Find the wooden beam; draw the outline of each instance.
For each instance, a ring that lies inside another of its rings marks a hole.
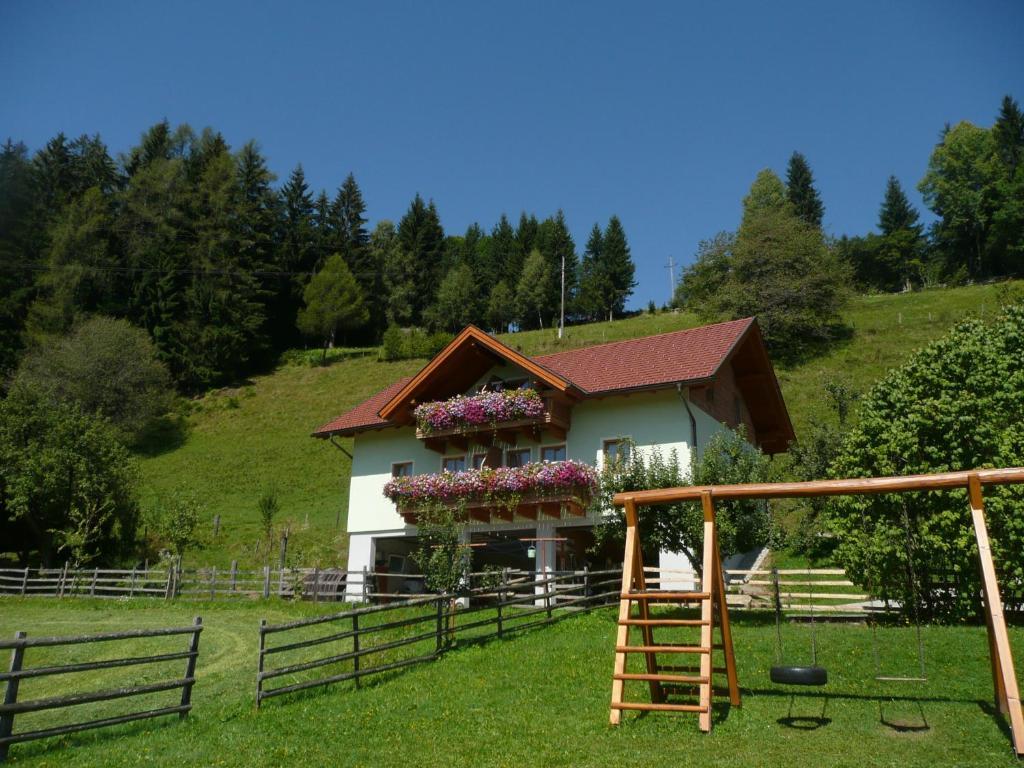
[[[631,592],[634,585],[634,575],[637,559],[633,554],[638,550],[637,529],[637,517],[636,506],[628,500],[625,505],[626,528],[624,565],[620,592]],[[624,681],[620,676],[625,673],[626,661],[626,654],[617,650],[614,659],[610,714],[609,721],[611,725],[619,725],[621,718],[621,709],[616,708],[624,703]],[[616,648],[627,646],[629,627],[624,622],[630,618],[630,600],[621,598],[620,602],[616,640]]]
[[[1024,483],[1024,467],[976,470],[919,475],[780,483],[758,483],[712,486],[694,486],[619,493],[613,499],[614,505],[623,506],[627,498],[633,500],[638,506],[671,503],[686,500],[700,500],[703,493],[708,492],[716,499],[761,498],[789,498],[819,496],[873,494],[921,490],[943,490],[967,488],[969,475],[977,475],[980,485]]]
[[[702,508],[704,516],[704,532],[702,570],[702,590],[713,591],[715,560],[714,555],[715,533],[715,517],[711,493],[706,491],[701,496]],[[703,653],[700,659],[700,676],[708,680],[707,684],[701,684],[699,690],[699,702],[702,709],[699,716],[699,729],[704,732],[710,732],[712,728],[712,714],[711,710],[713,690],[712,671],[713,661],[711,653]],[[713,630],[714,612],[711,598],[701,602],[701,616],[700,647],[710,649],[713,644]]]
[[[995,686],[996,703],[1000,710],[1007,713],[1011,728],[1011,737],[1015,754],[1019,756],[1024,755],[1024,719],[1008,634],[985,520],[980,473],[970,473],[968,489],[973,523],[977,542],[983,580],[983,591],[990,650]]]

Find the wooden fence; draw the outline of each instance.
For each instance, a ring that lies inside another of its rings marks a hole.
[[[183,569],[175,566],[151,569],[72,569],[66,564],[61,568],[0,569],[0,595],[63,597],[83,596],[101,598],[132,598],[137,597],[203,599],[253,599],[279,597],[324,601],[345,599],[347,573],[341,570],[312,568],[240,570],[234,562],[230,568]]]
[[[617,569],[604,571],[577,571],[539,579],[508,578],[503,582],[468,591],[469,607],[462,607],[450,597],[433,595],[350,610],[330,615],[273,625],[260,622],[256,699],[257,707],[267,698],[353,679],[357,686],[362,678],[434,660],[458,642],[477,642],[548,624],[578,612],[617,601],[622,571]],[[316,657],[297,653],[316,647]],[[268,640],[279,635],[283,641],[271,646]],[[273,679],[284,683],[271,688],[265,684]],[[281,659],[275,667],[269,663]]]
[[[191,695],[195,677],[195,666],[199,651],[199,637],[203,628],[201,618],[196,617],[192,626],[66,637],[49,637],[29,638],[25,632],[17,632],[13,640],[0,641],[0,649],[12,649],[9,671],[0,674],[0,681],[6,682],[5,694],[0,710],[0,761],[5,760],[11,744],[174,714],[183,719],[191,709]],[[90,671],[177,661],[185,660],[185,669],[182,678],[165,679],[145,684],[72,693],[63,695],[18,701],[19,685],[22,680],[55,676]],[[31,648],[76,646],[86,644],[171,636],[188,635],[187,650],[139,656],[118,657],[101,660],[31,667],[25,667],[26,650]],[[14,733],[15,716],[23,714],[64,708],[180,689],[180,700],[175,705]]]

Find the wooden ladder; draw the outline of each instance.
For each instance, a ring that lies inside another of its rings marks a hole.
[[[624,504],[626,520],[625,552],[612,685],[610,724],[619,725],[622,710],[691,712],[699,714],[699,728],[705,732],[711,731],[715,673],[724,671],[727,677],[730,704],[737,707],[741,704],[716,527],[714,507],[710,491],[701,495],[704,518],[704,534],[702,591],[671,591],[649,588],[642,560],[636,502],[627,496]],[[700,618],[652,618],[650,606],[657,601],[700,606]],[[700,639],[697,645],[655,642],[654,628],[700,628]],[[691,666],[661,665],[656,658],[658,654],[699,655],[698,675],[674,673],[693,671]],[[697,686],[698,703],[668,703],[664,684],[672,687]],[[650,701],[626,701],[624,695],[626,681],[643,681],[649,684]],[[629,654],[643,654],[646,664],[646,672],[626,672]],[[631,645],[628,637],[633,626],[641,630],[641,645]],[[723,652],[725,667],[713,667],[713,653],[716,649]],[[712,643],[716,620],[720,633],[720,644]],[[633,616],[633,604],[638,606],[638,616]]]

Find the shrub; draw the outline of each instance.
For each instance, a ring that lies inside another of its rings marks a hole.
[[[1024,465],[1024,308],[1017,305],[987,325],[976,318],[961,324],[887,375],[866,394],[859,409],[859,424],[848,433],[832,471],[839,476],[865,477]],[[917,592],[922,613],[953,618],[975,615],[980,587],[975,541],[964,491],[893,496],[840,497],[827,510],[829,528],[840,538],[836,553],[853,580],[881,596],[908,604]],[[1006,575],[1016,580],[1024,576],[1024,488],[1002,487],[986,490],[986,509],[994,559]],[[958,584],[955,590],[936,588],[950,577]],[[911,584],[911,571],[918,581]]]

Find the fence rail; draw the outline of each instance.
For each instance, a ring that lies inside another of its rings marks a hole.
[[[174,714],[183,719],[192,708],[191,698],[195,677],[195,666],[199,651],[199,638],[203,628],[201,617],[196,617],[192,626],[63,637],[29,638],[25,632],[17,632],[13,640],[0,641],[0,649],[12,650],[8,672],[0,672],[0,682],[6,682],[3,702],[0,706],[0,762],[4,761],[12,744]],[[85,691],[28,700],[18,700],[19,688],[21,680],[63,675],[89,671],[154,664],[180,660],[186,661],[183,677],[164,679],[144,684]],[[188,635],[186,651],[167,652],[142,656],[126,656],[99,660],[30,667],[25,666],[26,651],[32,648],[76,646],[86,644]],[[88,720],[14,733],[14,723],[17,715],[164,692],[181,690],[179,703],[154,709],[138,710],[115,716]]]
[[[529,581],[505,570],[502,580],[469,591],[470,607],[461,607],[453,597],[434,595],[403,600],[280,624],[260,623],[256,700],[258,708],[267,698],[353,679],[357,686],[362,678],[432,661],[459,642],[477,642],[549,623],[580,611],[617,601],[622,571],[601,571],[576,571]],[[316,647],[317,655],[295,657],[295,653]],[[275,687],[267,687],[267,681],[288,679]],[[271,646],[273,636],[282,636],[284,641]],[[316,671],[316,676],[297,679],[301,674]],[[284,659],[273,667],[269,664],[277,659]],[[326,632],[310,636],[310,631]]]

